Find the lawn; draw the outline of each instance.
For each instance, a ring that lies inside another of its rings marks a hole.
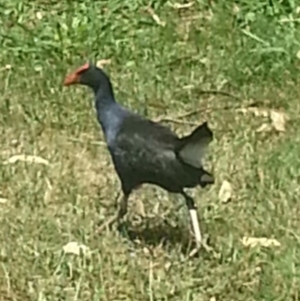
[[[31,300],[81,300],[218,301],[242,300],[287,301],[300,299],[300,230],[299,182],[300,178],[299,135],[300,91],[299,79],[300,55],[300,8],[295,1],[242,1],[202,0],[178,3],[170,1],[119,0],[103,1],[12,0],[0,3],[0,113],[1,131],[0,194],[0,300],[22,301]],[[122,237],[113,229],[97,233],[97,228],[116,212],[115,203],[120,187],[95,116],[92,94],[86,87],[63,88],[64,76],[89,60],[96,62],[103,59],[111,61],[103,67],[111,78],[118,101],[132,110],[168,125],[180,135],[188,133],[206,119],[216,135],[206,160],[206,168],[215,174],[216,184],[206,189],[195,189],[190,192],[196,200],[203,230],[213,251],[203,252],[193,258],[187,257],[192,241],[187,212],[182,198],[152,186],[146,186],[131,195],[129,219],[129,238]],[[244,246],[243,237],[277,239],[279,246]],[[64,248],[70,241],[82,244],[90,250],[77,255],[65,253]],[[43,162],[13,162],[16,155],[29,155],[44,158]],[[224,181],[230,182],[231,190],[230,200],[223,200],[219,193]],[[285,123],[278,121],[278,116],[284,118]]]

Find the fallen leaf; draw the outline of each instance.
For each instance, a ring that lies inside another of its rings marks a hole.
[[[258,266],[256,267],[255,268],[255,272],[260,273],[262,270],[262,268]]]
[[[70,242],[63,246],[63,250],[66,254],[70,254],[79,255],[82,253],[83,255],[88,256],[90,255],[90,251],[89,247],[86,246],[82,244],[80,244],[76,242]]]
[[[40,20],[44,17],[43,16],[41,12],[39,10],[36,14],[37,19]]]
[[[284,113],[279,111],[255,107],[252,107],[248,108],[240,108],[235,111],[245,114],[249,112],[253,113],[255,116],[266,117],[270,117],[272,123],[272,127],[276,130],[282,132],[286,131],[285,130],[285,122],[288,116]],[[257,128],[257,132],[270,131],[271,129],[266,125],[262,125],[258,130]]]
[[[158,201],[154,206],[152,211],[154,215],[158,215],[159,214],[159,210],[160,204]]]
[[[166,25],[166,22],[160,20],[160,19],[157,14],[155,14],[154,10],[150,7],[148,7],[148,11],[152,17],[155,22],[159,25],[163,27]]]
[[[255,115],[255,116],[268,117],[269,115],[269,110],[267,109],[255,107],[250,107],[248,108],[240,108],[235,110],[238,112],[240,112],[244,114],[249,113],[251,113]]]
[[[0,198],[0,204],[4,204],[7,203],[8,199],[4,198]]]
[[[40,164],[49,165],[49,162],[45,159],[42,158],[38,156],[28,155],[14,155],[4,162],[2,163],[5,164],[13,164],[19,161],[31,163],[36,163]]]
[[[269,247],[274,246],[278,247],[281,245],[280,242],[275,239],[269,239],[264,237],[260,238],[250,237],[243,237],[242,242],[244,246],[249,247],[261,246],[265,247]]]
[[[232,10],[234,15],[237,15],[240,11],[240,7],[238,5],[234,4],[233,6],[233,10]]]
[[[264,182],[265,177],[264,174],[264,170],[262,168],[258,168],[257,173],[261,184],[265,183]]]
[[[233,192],[231,184],[228,181],[224,180],[222,184],[218,195],[219,199],[222,203],[226,203],[230,201],[232,196],[232,192]]]
[[[144,205],[144,204],[141,200],[137,200],[136,203],[136,210],[139,215],[145,218],[146,216]]]
[[[194,4],[193,2],[189,2],[189,3],[182,4],[178,3],[171,4],[171,6],[175,9],[184,9],[192,7]]]
[[[37,72],[41,72],[43,69],[43,67],[39,65],[35,66],[32,68]]]
[[[99,68],[103,68],[105,65],[109,65],[111,63],[111,59],[102,59],[98,61],[97,60],[96,66]]]
[[[257,132],[268,132],[272,130],[272,126],[271,126],[268,124],[265,123],[261,125],[256,131]]]
[[[16,139],[12,139],[10,143],[11,143],[11,146],[16,147],[19,143],[20,142]]]
[[[12,66],[10,64],[6,64],[4,67],[0,68],[0,71],[3,71],[12,69]]]
[[[172,263],[170,262],[166,262],[164,266],[165,270],[168,271],[169,271],[172,265]]]
[[[270,113],[270,117],[272,122],[272,126],[278,131],[283,132],[285,131],[285,115],[284,113],[272,110]]]
[[[144,247],[143,250],[143,251],[146,256],[150,256],[151,254],[150,250],[148,248]]]

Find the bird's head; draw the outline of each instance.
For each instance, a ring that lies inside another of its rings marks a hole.
[[[68,86],[76,84],[79,84],[88,86],[94,90],[96,93],[101,87],[101,86],[105,85],[109,80],[107,76],[103,71],[103,70],[99,68],[95,65],[91,63],[87,63],[78,68],[73,72],[67,75],[64,80],[64,86]]]

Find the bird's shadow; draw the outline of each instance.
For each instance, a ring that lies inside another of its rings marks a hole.
[[[151,247],[155,247],[160,246],[167,251],[175,248],[179,248],[181,253],[186,256],[195,246],[193,239],[187,227],[174,226],[166,221],[162,221],[154,224],[148,221],[145,226],[141,227],[134,227],[134,228],[127,223],[118,228],[119,233],[131,241],[134,242],[138,241],[140,245]]]

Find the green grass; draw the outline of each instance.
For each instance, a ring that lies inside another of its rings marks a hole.
[[[13,1],[0,4],[0,97],[1,149],[0,172],[0,196],[8,200],[0,206],[0,300],[83,300],[166,300],[187,301],[214,300],[218,301],[247,300],[299,300],[300,228],[299,184],[300,174],[299,143],[299,86],[300,16],[296,1],[235,1],[235,6],[228,1],[195,1],[190,8],[174,9],[171,2],[157,1],[149,4],[166,26],[158,25],[147,10],[148,1],[77,1]],[[106,148],[98,143],[103,137],[95,117],[91,93],[83,87],[63,88],[62,82],[65,75],[90,59],[94,61],[111,58],[111,64],[104,68],[110,74],[119,102],[139,113],[154,119],[162,115],[184,123],[165,122],[180,134],[187,133],[206,119],[215,133],[215,142],[211,145],[207,166],[215,173],[216,185],[204,190],[196,189],[192,192],[197,201],[203,229],[208,236],[215,253],[201,253],[198,257],[186,260],[191,240],[186,208],[175,210],[182,199],[155,187],[147,186],[135,192],[131,198],[129,220],[134,240],[121,238],[115,230],[96,234],[96,228],[115,212],[114,202],[119,190],[119,184]],[[261,109],[280,109],[289,115],[285,132],[255,132],[264,123],[269,123],[268,118],[237,112],[238,108],[246,108],[252,104]],[[267,248],[245,248],[241,242],[244,236],[276,238],[282,246]],[[20,162],[4,165],[4,161],[16,154],[38,155],[50,161],[50,166]],[[92,250],[91,258],[63,254],[63,246],[71,241],[84,244]],[[225,205],[219,201],[218,195],[223,180],[228,180],[233,186],[233,200]],[[238,97],[234,98],[218,94],[204,94],[204,90],[222,90]],[[145,204],[146,218],[139,218],[139,200]],[[198,109],[202,112],[181,119],[176,116]]]

